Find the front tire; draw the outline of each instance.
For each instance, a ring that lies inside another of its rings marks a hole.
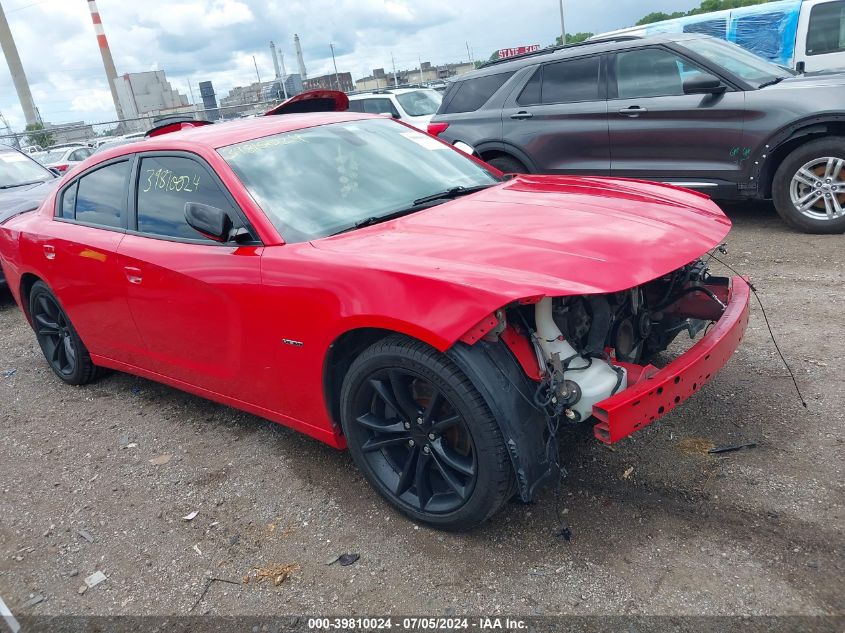
[[[773,184],[773,199],[776,210],[787,225],[807,233],[834,234],[845,232],[845,137],[832,137],[812,141],[800,146],[787,156],[776,171]]]
[[[354,361],[344,381],[341,396],[341,422],[352,457],[371,485],[390,503],[412,519],[446,530],[466,530],[481,524],[498,511],[512,493],[515,479],[507,450],[497,423],[480,395],[465,375],[446,357],[424,343],[399,336],[390,336],[367,349]]]
[[[45,358],[53,371],[63,381],[72,385],[81,385],[89,383],[97,377],[98,369],[92,362],[88,351],[56,297],[44,282],[38,280],[31,289],[29,300],[29,308],[33,328]]]

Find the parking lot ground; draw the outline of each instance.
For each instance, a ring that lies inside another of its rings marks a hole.
[[[841,368],[845,326],[845,237],[801,235],[784,227],[769,206],[730,208],[734,225],[726,261],[752,277],[809,405],[804,410],[772,345],[757,304],[744,342],[724,370],[691,400],[659,422],[610,448],[597,443],[588,431],[565,433],[560,458],[570,471],[558,497],[549,489],[533,504],[512,503],[478,531],[455,535],[417,526],[388,507],[365,483],[349,456],[282,427],[142,379],[115,373],[86,388],[67,387],[52,375],[27,324],[7,294],[0,301],[0,595],[20,615],[99,614],[521,614],[843,614],[845,566],[843,535],[845,394]],[[256,582],[254,569],[283,564],[296,565],[288,580]],[[720,455],[706,454],[707,447],[756,441],[758,447]],[[556,503],[572,529],[571,543],[556,536]],[[106,580],[80,594],[83,578],[102,570]],[[343,552],[361,555],[353,565],[325,564]]]

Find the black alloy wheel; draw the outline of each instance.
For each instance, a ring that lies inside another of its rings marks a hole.
[[[341,396],[342,424],[352,456],[369,481],[388,501],[413,518],[446,529],[467,529],[479,524],[493,514],[513,493],[515,480],[507,451],[498,426],[483,400],[471,383],[446,356],[418,341],[393,335],[375,344],[357,357],[345,378]]]
[[[46,284],[40,281],[34,284],[30,293],[29,306],[32,325],[45,358],[56,375],[67,383],[75,385],[87,384],[97,376],[97,369],[91,360],[87,349],[76,332],[66,313]]]
[[[461,416],[440,390],[422,377],[403,369],[385,369],[373,373],[356,399],[355,431],[364,457],[385,486],[397,496],[420,512],[441,513],[454,511],[465,503],[476,483],[477,465],[471,437]]]

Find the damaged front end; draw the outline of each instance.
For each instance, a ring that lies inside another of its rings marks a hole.
[[[699,259],[657,279],[620,292],[577,296],[528,298],[503,308],[472,330],[449,352],[481,391],[499,421],[513,460],[523,500],[530,500],[539,486],[558,475],[556,434],[560,425],[592,422],[595,436],[602,442],[612,443],[657,420],[696,392],[728,361],[741,339],[748,321],[749,286],[742,277],[712,277],[705,262]],[[705,334],[695,345],[660,369],[649,363],[656,354],[665,350],[682,331],[694,338],[704,330]]]

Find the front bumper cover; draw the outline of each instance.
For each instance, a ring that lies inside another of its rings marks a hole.
[[[700,341],[665,367],[659,370],[653,366],[624,365],[628,371],[630,387],[594,405],[592,413],[599,421],[594,427],[595,438],[605,443],[611,444],[652,423],[689,398],[714,376],[727,362],[739,345],[748,323],[749,313],[750,288],[748,282],[741,276],[732,277],[726,308],[719,319]]]

